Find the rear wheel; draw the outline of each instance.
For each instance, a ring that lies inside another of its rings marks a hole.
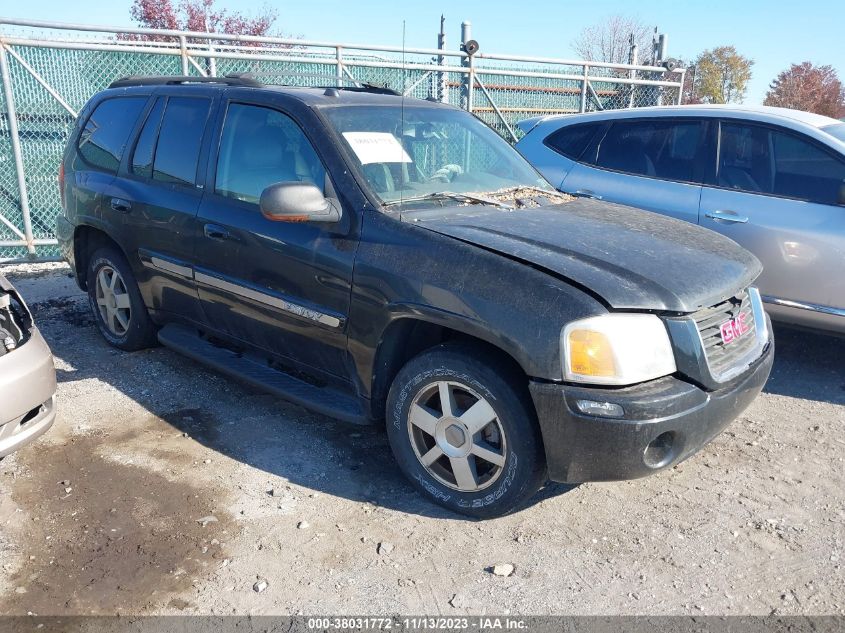
[[[156,344],[156,328],[150,319],[131,269],[124,256],[112,247],[104,247],[96,251],[90,259],[87,272],[87,285],[89,301],[99,330],[109,343],[121,349],[132,351],[152,346]]]
[[[438,503],[457,512],[481,518],[498,516],[515,510],[537,491],[545,480],[545,461],[535,414],[517,372],[501,372],[499,359],[480,348],[444,345],[430,350],[413,359],[399,372],[388,397],[387,426],[391,447],[402,470],[422,493]]]

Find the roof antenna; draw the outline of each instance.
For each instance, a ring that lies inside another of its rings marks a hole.
[[[405,124],[404,105],[406,89],[407,71],[405,56],[406,40],[406,22],[403,18],[402,29],[402,89],[400,105],[400,122],[399,139],[400,150],[404,153],[404,147],[401,140],[404,136]],[[400,223],[403,219],[404,207],[403,194],[405,185],[403,165],[402,161],[403,155],[399,155],[400,165],[399,173],[401,178],[400,185]]]

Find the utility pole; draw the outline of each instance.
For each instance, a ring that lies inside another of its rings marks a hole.
[[[461,97],[461,108],[471,112],[473,107],[472,98],[473,87],[472,84],[473,79],[471,69],[472,61],[471,56],[461,58],[461,65],[468,68],[467,72],[463,74],[462,80]],[[461,26],[461,47],[464,51],[466,45],[472,38],[472,26],[470,21],[464,21]]]
[[[629,37],[629,46],[630,44],[628,64],[632,65],[638,65],[638,46],[633,33],[631,33]],[[635,102],[635,93],[636,85],[632,83],[630,86],[629,99],[628,107],[633,109]],[[632,69],[629,74],[631,80],[636,80],[636,70]]]
[[[448,97],[447,74],[442,71],[435,73],[434,99],[443,103],[448,103]],[[441,14],[440,21],[440,29],[437,40],[437,48],[441,51],[446,49],[445,16]],[[446,57],[440,54],[436,59],[437,66],[444,66],[446,62]]]

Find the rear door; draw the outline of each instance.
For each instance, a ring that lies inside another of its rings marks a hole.
[[[204,162],[210,141],[205,133],[210,121],[214,99],[209,96],[166,91],[157,95],[146,114],[146,118],[116,183],[112,206],[124,215],[126,227],[124,245],[135,267],[145,301],[152,309],[167,312],[192,321],[201,321],[201,313],[192,271],[193,243],[198,236],[197,212],[203,192]]]
[[[78,215],[79,221],[101,229],[118,241],[122,241],[124,226],[124,215],[111,207],[110,200],[117,193],[114,188],[116,177],[133,134],[137,128],[150,99],[148,93],[128,96],[109,96],[96,103],[75,141],[76,145],[70,165],[72,176],[69,180],[67,206],[70,215]]]
[[[703,157],[706,144],[706,122],[691,118],[681,119],[660,118],[648,120],[615,120],[605,134],[594,141],[579,161],[570,169],[561,186],[562,191],[595,197],[608,201],[640,208],[696,223],[704,169]]]
[[[292,113],[258,102],[235,99],[229,101],[219,118],[216,152],[209,166],[209,185],[199,213],[202,234],[195,247],[195,273],[204,314],[210,326],[235,338],[292,361],[292,366],[306,366],[346,380],[346,319],[349,308],[353,264],[357,243],[356,219],[352,209],[345,207],[341,221],[333,224],[278,222],[263,217],[257,205],[262,191],[272,183],[291,181],[309,182],[321,188],[327,196],[335,197],[334,189],[314,145]]]
[[[770,302],[789,301],[845,311],[845,208],[840,197],[845,180],[845,158],[815,140],[787,129],[733,120],[723,120],[720,125],[719,153],[715,172],[702,193],[700,214],[702,226],[724,234],[754,253],[763,262],[764,270],[759,280],[760,291]]]

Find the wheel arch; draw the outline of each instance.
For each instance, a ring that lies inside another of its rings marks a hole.
[[[498,363],[500,367],[517,377],[524,384],[527,395],[528,375],[514,353],[491,341],[461,322],[446,324],[433,318],[420,315],[406,315],[393,319],[383,331],[374,356],[372,378],[370,389],[371,407],[374,417],[381,419],[384,415],[388,392],[401,368],[410,360],[427,350],[445,343],[455,343],[474,348],[482,355]]]
[[[87,291],[87,276],[86,272],[90,258],[98,249],[108,246],[113,247],[126,257],[126,253],[117,240],[112,237],[104,228],[88,224],[84,224],[75,227],[73,240],[75,275],[80,288]]]

